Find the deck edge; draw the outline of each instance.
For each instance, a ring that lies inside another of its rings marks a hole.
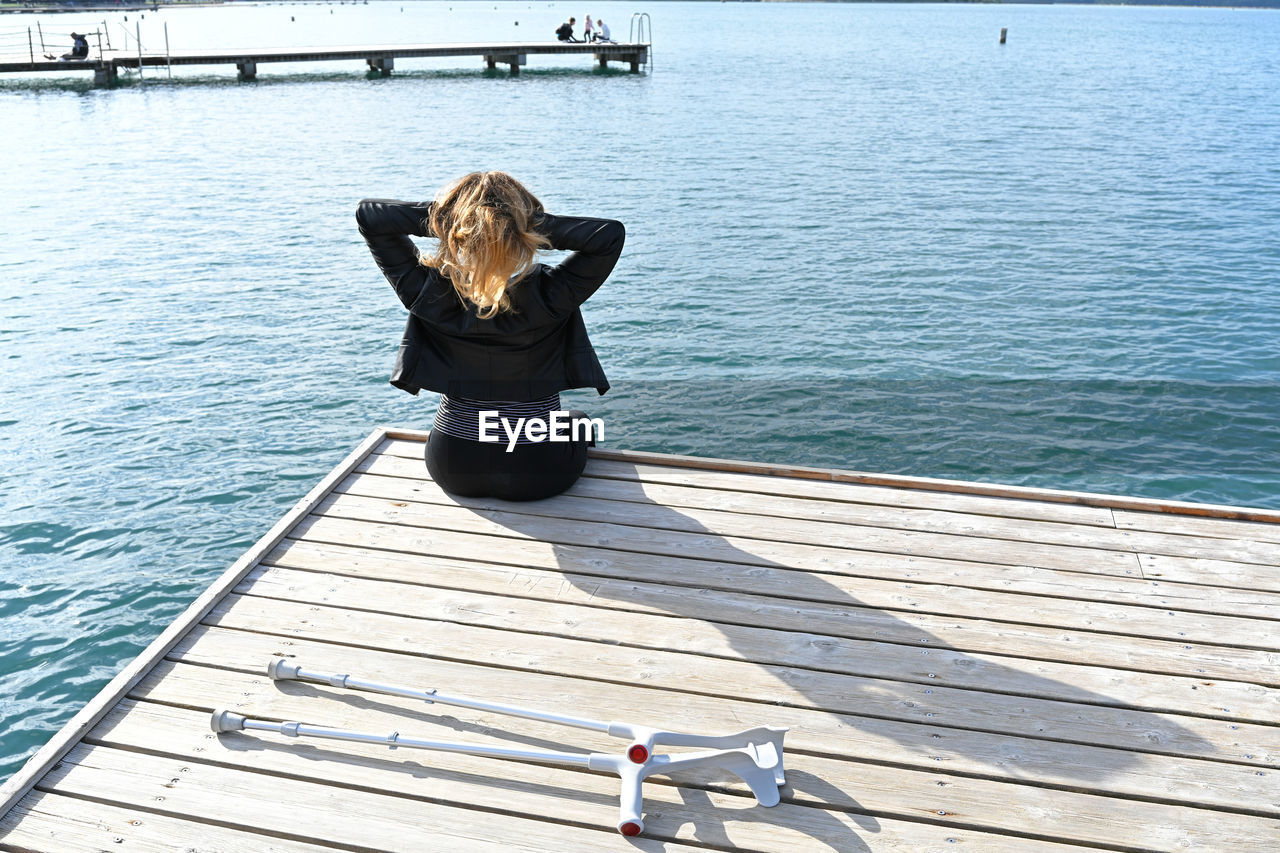
[[[1280,523],[1280,510],[1132,497],[1118,495],[901,475],[879,474],[840,469],[784,465],[640,451],[593,448],[588,451],[591,458],[613,461],[650,464],[736,473],[745,473],[926,491],[946,492],[1170,514],[1272,523]],[[430,431],[393,427],[385,427],[386,438],[425,441]]]
[[[388,429],[378,426],[336,467],[327,474],[247,551],[193,601],[190,606],[117,675],[45,744],[28,758],[27,762],[0,787],[0,818],[6,816],[53,766],[67,754],[134,686],[258,564],[262,557],[271,552],[295,525],[301,520],[388,437]]]

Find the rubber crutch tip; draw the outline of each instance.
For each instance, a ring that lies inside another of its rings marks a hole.
[[[299,666],[291,663],[284,658],[280,657],[274,657],[268,665],[267,670],[268,675],[274,680],[288,680],[296,678],[300,670]]]
[[[218,733],[232,731],[238,731],[243,729],[246,718],[242,715],[226,710],[215,710],[211,717],[211,730]]]

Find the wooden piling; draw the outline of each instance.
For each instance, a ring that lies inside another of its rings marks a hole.
[[[999,44],[1005,44],[1006,42],[1007,28],[1002,28],[1000,32],[999,40]]]
[[[107,62],[99,62],[94,68],[94,86],[107,87],[114,86],[118,81],[118,75],[116,67],[113,63]]]
[[[486,56],[489,68],[494,68],[496,63],[501,63],[509,65],[511,76],[519,76],[520,73],[519,66],[527,64],[527,58],[526,54],[521,53],[519,54],[496,54]]]

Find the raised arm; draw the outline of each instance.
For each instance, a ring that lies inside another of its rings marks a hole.
[[[356,214],[358,227],[379,267],[406,307],[413,311],[424,291],[430,271],[420,263],[418,249],[408,235],[431,237],[429,229],[430,202],[408,202],[384,199],[365,199],[359,203]]]
[[[612,271],[621,253],[625,240],[625,229],[622,223],[615,220],[543,214],[533,225],[548,238],[553,249],[572,251],[571,255],[549,271],[543,278],[543,295],[548,305],[556,314],[567,314],[587,300],[604,282]]]

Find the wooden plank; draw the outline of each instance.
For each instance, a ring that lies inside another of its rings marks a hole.
[[[179,849],[187,853],[331,853],[335,848],[267,836],[206,823],[197,823],[156,814],[142,808],[124,808],[47,792],[32,791],[0,820],[0,850],[30,853],[98,853],[105,850],[124,850],[133,853],[172,853]]]
[[[730,534],[723,528],[744,526],[705,516],[684,518],[684,530],[580,519],[528,515],[503,509],[471,508],[340,494],[327,497],[315,510],[319,514],[352,519],[435,529],[461,530],[564,544],[603,545],[618,549],[731,562],[770,563],[817,568],[853,564],[873,553],[916,555],[1000,565],[1014,563],[1079,572],[1140,577],[1137,555],[1054,546],[1026,546],[993,540],[839,525],[839,541],[862,548],[832,546],[824,538],[796,541],[769,540]],[[684,514],[658,507],[651,513],[674,525]],[[599,516],[607,515],[607,508],[597,507],[592,511]],[[1280,587],[1280,579],[1272,579],[1272,584]],[[817,530],[805,533],[818,538]]]
[[[1115,525],[1120,529],[1157,531],[1159,532],[1231,539],[1247,539],[1262,542],[1280,543],[1280,525],[1274,523],[1253,521],[1240,521],[1211,518],[1203,518],[1124,510],[1114,510]],[[395,442],[388,442],[384,449],[389,450]]]
[[[370,599],[360,597],[361,582],[391,581],[424,587],[419,594],[437,596],[453,590],[603,608],[658,615],[695,618],[701,621],[905,645],[916,650],[927,647],[1186,676],[1201,680],[1225,679],[1280,687],[1280,652],[1143,639],[969,620],[946,619],[915,614],[908,617],[838,603],[780,603],[764,597],[706,589],[672,590],[659,584],[624,582],[530,570],[515,571],[479,565],[459,567],[446,561],[431,560],[412,569],[391,562],[386,571],[370,576],[353,568],[346,558],[288,560],[287,549],[281,557],[301,570],[281,567],[276,559],[252,573],[236,591],[268,596],[360,607]]]
[[[505,814],[443,805],[421,800],[216,766],[185,756],[180,759],[81,744],[66,755],[59,768],[51,771],[40,786],[60,793],[95,798],[126,807],[141,800],[159,814],[221,823],[225,825],[365,851],[419,853],[425,848],[469,853],[509,850],[584,853],[613,850],[676,851],[687,853],[704,848],[646,838],[626,839],[609,826],[606,831]]]
[[[1198,578],[1200,583],[1211,583],[1248,589],[1253,588],[1274,590],[1280,588],[1280,573],[1275,566],[1253,566],[1227,560],[1204,559],[1142,553],[1138,555],[1144,578],[1184,581],[1190,578]]]
[[[533,708],[573,708],[575,713],[602,720],[616,717],[714,733],[756,724],[787,725],[788,766],[795,770],[800,755],[835,759],[823,772],[825,781],[838,789],[856,792],[866,763],[1066,790],[1267,815],[1280,814],[1280,774],[1244,765],[1054,742],[790,708],[772,708],[728,698],[697,696],[643,686],[601,685],[584,678],[508,671],[501,674],[505,695]],[[302,663],[387,681],[485,698],[495,676],[484,667],[301,641],[283,641],[261,635],[212,630],[192,641],[192,646],[215,644],[238,664],[240,671],[166,661],[134,690],[137,698],[177,706],[210,709],[220,702],[240,712],[275,720],[299,720],[353,728],[412,730],[421,735],[510,746],[511,717],[464,709],[431,708],[411,699],[344,695],[326,687],[293,682],[273,682],[263,675],[266,660],[283,651]],[[564,727],[521,720],[518,741],[529,746],[561,749],[567,737]],[[587,750],[610,751],[619,748],[616,740],[586,731],[572,733],[571,742]],[[793,796],[803,796],[807,786],[798,784]],[[698,778],[697,785],[727,782]],[[315,703],[327,699],[323,712]]]
[[[595,447],[590,453],[591,458],[637,464],[754,474],[845,483],[858,483],[893,487],[1033,500],[1077,505],[1107,507],[1207,517],[1235,518],[1280,523],[1280,511],[1262,508],[1227,506],[1071,491],[908,476],[877,474],[836,469],[807,467],[635,451],[607,450]],[[388,439],[425,442],[429,432],[402,428],[387,428]]]
[[[584,476],[568,492],[551,500],[509,507],[513,511],[546,514],[564,514],[564,510],[601,501],[723,511],[756,517],[747,521],[759,526],[759,516],[780,519],[882,527],[909,530],[1125,550],[1132,549],[1111,545],[1126,534],[1110,526],[1086,525],[944,510],[904,507],[674,485],[629,479],[612,479]],[[404,496],[394,483],[380,483],[378,477],[408,480],[415,484],[414,500],[431,503],[451,503],[463,506],[492,506],[494,502],[447,495],[427,477],[422,461],[384,453],[372,455],[358,468],[359,473],[378,476],[354,478],[346,490],[369,496]],[[776,538],[788,528],[765,528],[757,532],[763,538]],[[615,511],[624,514],[636,510],[618,506]],[[375,491],[358,491],[355,486],[360,484]]]
[[[816,529],[785,531],[778,540],[744,536],[761,527],[758,519],[692,510],[677,511],[656,506],[619,513],[597,501],[560,516],[532,515],[504,508],[462,507],[452,502],[433,504],[415,502],[410,498],[368,498],[340,492],[339,487],[317,507],[316,513],[338,517],[437,529],[444,528],[535,539],[564,544],[603,544],[620,549],[735,562],[827,563],[848,564],[875,554],[919,555],[1004,566],[1023,558],[1031,566],[1082,573],[1152,577],[1187,583],[1209,583],[1251,590],[1280,591],[1280,575],[1272,567],[1225,561],[1160,556],[887,529],[778,520],[770,526],[805,525]],[[563,497],[542,502],[550,512]],[[667,527],[645,524],[661,520]]]
[[[623,715],[630,722],[656,722],[686,730],[729,731],[756,724],[788,726],[787,753],[842,761],[827,779],[838,788],[856,789],[862,766],[870,763],[1066,790],[1273,816],[1280,812],[1280,774],[1252,766],[1033,739],[792,708],[768,707],[730,697],[705,697],[636,685],[600,685],[589,679],[509,670],[500,673],[505,694],[533,708],[565,708],[601,720]],[[307,640],[281,640],[261,635],[211,629],[190,642],[198,655],[232,652],[238,671],[167,661],[133,691],[136,699],[199,708],[219,703],[272,720],[326,721],[355,727],[356,716],[370,717],[369,725],[389,725],[393,720],[368,715],[393,715],[419,733],[493,744],[508,743],[512,720],[494,713],[427,707],[410,699],[347,697],[302,683],[275,683],[261,674],[266,660],[283,651],[299,662],[387,681],[485,698],[492,692],[495,676],[487,667],[448,661],[424,661],[402,654],[351,649]],[[563,727],[520,721],[521,743],[559,749],[567,736]],[[572,733],[572,743],[603,753],[618,748],[617,740],[590,733]],[[322,695],[336,699],[331,712],[318,716],[314,702]]]
[[[446,658],[480,665],[568,675],[589,672],[594,680],[615,684],[652,683],[688,693],[717,695],[729,689],[740,699],[848,714],[931,723],[936,725],[1194,757],[1232,756],[1232,760],[1269,761],[1259,757],[1280,753],[1280,727],[961,689],[700,657],[679,652],[634,649],[570,639],[507,632],[497,629],[351,611],[251,597],[229,596],[207,620],[208,624],[276,635]],[[198,662],[229,666],[231,661],[216,657]],[[1245,740],[1250,748],[1237,748]]]
[[[365,612],[374,601],[378,612],[428,620],[658,650],[676,649],[689,654],[872,678],[900,680],[1023,696],[1262,722],[1280,720],[1280,691],[1251,683],[1151,674],[1138,667],[1142,655],[1134,652],[1134,669],[1122,670],[944,648],[931,637],[927,647],[844,638],[808,631],[711,622],[698,617],[696,608],[681,615],[622,611],[566,602],[526,599],[515,601],[502,595],[420,587],[403,583],[277,570],[256,573],[235,589],[238,594],[268,597],[290,603],[317,604]]]
[[[1243,844],[1271,837],[1275,823],[1254,817],[1189,807],[1135,802],[1114,798],[871,765],[850,766],[833,760],[797,755],[789,768],[800,784],[785,786],[781,804],[765,811],[737,785],[707,773],[696,797],[687,785],[645,784],[646,835],[693,844],[700,840],[699,827],[716,826],[719,844],[733,849],[792,850],[816,843],[836,851],[857,843],[854,818],[842,811],[913,817],[928,815],[941,826],[1046,837],[1095,844],[1115,844],[1133,836],[1163,845],[1175,839],[1203,849],[1233,833]],[[360,744],[294,740],[256,732],[234,733],[207,740],[204,713],[144,704],[119,717],[90,739],[130,749],[146,748],[183,760],[207,761],[251,772],[263,772],[356,787],[458,807],[532,814],[551,820],[607,827],[617,822],[618,781],[612,777],[556,767]],[[360,730],[405,730],[404,719],[374,720],[362,715],[350,723]],[[316,697],[314,713],[329,721],[328,710],[344,703]],[[855,769],[857,784],[833,784],[833,778]],[[810,778],[826,782],[821,797],[803,787]]]
[[[593,456],[588,461],[583,477],[684,486],[715,492],[777,496],[858,504],[953,511],[973,514],[1058,521],[1107,527],[1114,527],[1110,509],[1009,498],[991,498],[975,495],[832,482],[743,473],[730,473],[660,465],[617,462]],[[391,438],[380,449],[384,455],[395,455],[422,463],[424,450],[422,441]]]
[[[1060,613],[1086,601],[1091,613],[1097,603],[1162,609],[1174,625],[1174,636],[1192,638],[1198,614],[1271,619],[1280,609],[1280,594],[1107,576],[901,555],[860,555],[857,560],[835,565],[818,561],[797,567],[761,560],[754,565],[619,550],[594,544],[578,545],[506,538],[496,541],[488,535],[440,529],[430,530],[312,515],[298,524],[293,533],[306,541],[417,555],[443,557],[620,577],[631,577],[679,586],[708,586],[717,577],[723,584],[788,599],[855,601],[876,595],[877,580],[917,596],[936,595],[958,596],[996,592],[1024,597],[1021,604],[1008,600],[1008,607],[988,611],[1020,619],[1029,596]],[[926,609],[930,606],[913,597],[905,602],[906,609]],[[1211,619],[1198,624],[1217,624]]]
[[[345,478],[359,463],[385,439],[385,431],[380,428],[375,430],[296,504],[251,548],[211,585],[135,659],[119,673],[49,741],[28,759],[25,765],[0,787],[0,816],[26,794],[47,769],[60,759],[144,674],[157,661],[231,589],[247,574],[261,556],[272,550],[299,520],[305,517],[329,491],[333,485]]]
[[[800,477],[897,487],[929,489],[959,493],[1038,500],[1071,504],[1212,517],[1236,518],[1280,523],[1280,511],[1264,508],[1217,505],[1097,493],[989,483],[792,466],[631,451],[596,449],[591,455],[604,459],[726,471],[761,473],[777,476]]]
[[[622,502],[727,512],[736,515],[766,516],[771,520],[755,533],[762,538],[778,538],[790,528],[775,526],[778,518],[852,526],[865,525],[895,529],[1097,549],[1228,560],[1269,566],[1280,564],[1280,543],[1240,538],[1202,537],[1183,532],[1176,534],[1078,524],[938,510],[883,506],[669,485],[633,480],[612,480],[584,477],[562,496],[525,507],[513,506],[512,511],[582,517],[573,510],[599,501]],[[359,467],[358,472],[413,481],[415,487],[407,493],[401,483],[379,481],[376,477],[352,477],[336,490],[375,497],[405,497],[428,503],[448,503],[465,506],[492,506],[493,502],[449,496],[427,478],[422,461],[386,453],[373,454]],[[610,519],[628,523],[633,513],[620,506]],[[757,518],[744,520],[745,525],[762,525]],[[1250,522],[1221,522],[1241,526]]]
[[[951,511],[878,506],[664,485],[637,481],[607,480],[583,477],[565,495],[570,497],[658,504],[663,506],[710,510],[846,524],[856,524],[1018,541],[1112,550],[1229,560],[1264,565],[1280,564],[1280,543],[1243,536],[1201,536],[1189,531],[1146,531],[1138,528],[1118,529],[1114,527]],[[377,465],[388,456],[376,455],[370,458],[370,472],[380,473]],[[1198,519],[1223,524],[1268,526],[1255,522],[1238,522]],[[417,468],[422,465],[398,459],[396,468]],[[465,506],[464,499],[452,499]],[[1279,532],[1280,525],[1269,525]]]
[[[1008,563],[1019,559],[1041,567],[1117,574],[1136,565],[1135,555],[1146,556],[1143,546],[1155,546],[1156,551],[1175,552],[1182,572],[1168,579],[1254,588],[1269,584],[1280,589],[1271,567],[1280,562],[1280,549],[1271,544],[1111,530],[1045,522],[1002,519],[983,524],[985,516],[948,524],[879,519],[867,524],[775,517],[688,507],[677,508],[654,502],[604,500],[567,493],[546,500],[524,504],[500,504],[488,499],[454,498],[430,481],[378,475],[363,471],[333,489],[336,495],[347,494],[433,506],[464,507],[478,514],[500,509],[504,522],[514,516],[578,520],[670,531],[707,533],[796,544],[815,543],[849,549],[931,554],[938,557]],[[1230,574],[1214,571],[1208,575],[1196,569],[1228,565]],[[376,461],[393,458],[382,456],[360,467],[377,469]],[[1126,538],[1133,538],[1134,550],[1120,547]],[[986,530],[1001,524],[1004,530]]]
[[[586,601],[624,609],[679,613],[695,609],[700,614],[724,611],[717,620],[748,624],[767,617],[771,626],[789,628],[797,618],[809,628],[841,636],[919,643],[933,635],[944,646],[993,651],[980,644],[1023,631],[1028,638],[1043,637],[1050,650],[1038,655],[1050,660],[1056,647],[1083,641],[1072,629],[1106,637],[1123,647],[1117,636],[1173,640],[1181,652],[1191,643],[1274,653],[1273,625],[1250,618],[1181,613],[1159,608],[1072,601],[944,586],[907,584],[783,570],[740,571],[733,565],[722,571],[691,571],[682,565],[658,564],[653,575],[621,568],[602,550],[602,559],[583,566],[592,572],[557,571],[550,559],[545,569],[512,563],[499,565],[451,557],[404,553],[290,538],[281,544],[260,564],[372,579],[395,580],[444,588],[502,592],[511,596]],[[1202,676],[1210,673],[1175,654],[1164,658],[1155,670]],[[1103,662],[1076,651],[1056,650],[1066,661]],[[1274,656],[1242,658],[1246,666],[1271,667]],[[492,543],[479,536],[472,554],[488,554]],[[964,641],[949,639],[949,633],[963,628]]]
[[[584,473],[589,478],[650,483],[770,497],[786,496],[794,498],[911,509],[944,511],[987,516],[1052,521],[1109,528],[1113,526],[1110,508],[1047,502],[1034,500],[861,484],[853,482],[833,482],[744,473],[724,473],[717,471],[617,461],[592,456]],[[397,453],[395,441],[383,448],[386,453]]]
[[[516,530],[541,530],[545,519],[555,523],[571,520],[618,526],[648,531],[648,537],[693,533],[808,546],[814,544],[859,551],[884,551],[896,553],[925,553],[940,557],[999,563],[1021,562],[1051,568],[1119,574],[1135,570],[1137,563],[1134,554],[1097,548],[982,537],[976,527],[973,534],[960,535],[919,530],[775,517],[766,520],[754,515],[689,508],[674,509],[657,503],[610,501],[576,497],[569,493],[527,504],[502,504],[488,499],[453,498],[429,480],[356,476],[335,488],[334,504],[355,508],[389,504],[410,518],[447,511],[449,519],[457,518],[458,507]],[[370,492],[378,493],[366,501],[345,501],[344,497],[357,497]],[[364,467],[375,467],[370,460]]]

